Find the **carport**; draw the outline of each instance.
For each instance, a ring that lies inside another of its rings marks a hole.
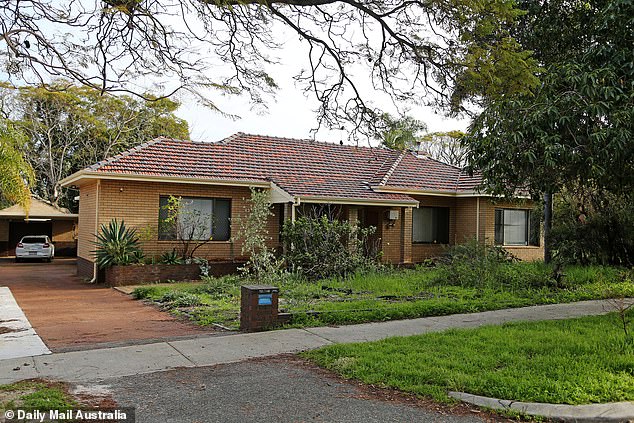
[[[76,230],[78,215],[70,213],[68,210],[56,207],[40,198],[32,198],[30,212],[28,218],[22,206],[16,205],[0,210],[0,256],[12,256],[15,252],[15,246],[24,235],[48,235],[55,246],[57,256],[76,256]]]

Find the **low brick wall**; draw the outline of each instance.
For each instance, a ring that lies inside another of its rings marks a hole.
[[[179,281],[197,280],[200,279],[200,266],[197,264],[182,264],[178,265],[156,264],[144,265],[115,266],[105,269],[104,281],[106,285],[111,287],[118,286],[135,285],[149,283],[165,282],[170,280]],[[235,273],[243,263],[237,262],[211,262],[209,274],[217,277]]]
[[[140,265],[118,266],[109,267],[105,271],[105,284],[110,287],[162,282],[170,280],[176,280],[180,281],[187,280],[196,280],[200,279],[200,267],[196,264],[170,265],[161,264],[155,264],[151,265]]]

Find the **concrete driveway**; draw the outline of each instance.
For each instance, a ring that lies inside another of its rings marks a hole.
[[[122,344],[175,337],[189,336],[210,332],[192,324],[175,318],[167,313],[145,304],[115,290],[98,285],[88,284],[76,276],[76,265],[74,260],[59,259],[51,263],[25,263],[17,264],[5,259],[0,261],[0,285],[9,287],[15,299],[37,333],[52,351],[60,351],[90,348],[103,343]]]

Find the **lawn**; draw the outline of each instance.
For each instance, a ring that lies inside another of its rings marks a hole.
[[[369,343],[335,345],[304,353],[305,357],[348,378],[353,378],[369,384],[392,388],[444,402],[451,402],[447,391],[458,391],[516,401],[576,404],[599,403],[634,400],[634,339],[627,340],[615,314],[604,316],[532,323],[517,323],[463,330],[454,330],[411,337],[395,338]]]
[[[289,275],[280,281],[280,310],[294,314],[290,325],[295,327],[368,322],[482,311],[542,304],[560,303],[619,296],[634,296],[634,284],[625,271],[609,267],[568,267],[560,281],[552,280],[552,269],[542,263],[525,263],[521,262],[474,268],[470,265],[461,266],[406,269],[391,269],[356,274],[346,279],[332,279],[310,282]],[[200,325],[216,324],[231,329],[237,329],[239,325],[240,286],[245,281],[235,275],[221,278],[206,278],[203,283],[177,283],[169,285],[139,287],[134,293],[136,298],[154,301],[174,314],[185,315]]]

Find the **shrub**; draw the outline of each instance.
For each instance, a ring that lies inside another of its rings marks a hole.
[[[120,222],[113,218],[107,226],[102,224],[99,232],[96,236],[96,249],[94,252],[97,264],[101,268],[106,268],[115,265],[127,265],[142,262],[144,255],[140,247],[139,239],[134,228],[127,228],[123,220]]]
[[[246,202],[244,217],[238,217],[234,219],[236,225],[238,229],[234,239],[242,241],[242,254],[248,255],[249,260],[240,270],[246,278],[254,279],[263,284],[275,284],[283,273],[282,262],[267,246],[266,242],[270,239],[266,226],[268,219],[272,214],[271,210],[270,193],[266,191],[251,188],[251,196]]]
[[[173,265],[182,264],[183,262],[178,252],[174,249],[171,251],[167,251],[162,254],[159,261],[160,264],[164,264]]]
[[[312,280],[334,277],[345,277],[361,269],[376,266],[378,262],[378,254],[367,248],[368,238],[377,229],[373,227],[361,228],[346,221],[330,220],[325,216],[318,218],[299,217],[295,222],[287,221],[284,225],[282,233],[284,248],[284,257],[291,270],[299,273]]]
[[[442,284],[474,288],[492,288],[519,289],[549,287],[557,287],[557,281],[553,277],[553,271],[551,267],[540,262],[530,263],[518,263],[518,259],[500,246],[483,245],[473,240],[464,244],[451,247],[444,258],[440,262],[435,282]]]
[[[622,266],[634,266],[634,197],[625,195],[617,195],[605,192],[588,191],[579,193],[563,192],[555,197],[552,237],[553,247],[557,261],[567,264],[577,263],[584,264],[606,264]]]

